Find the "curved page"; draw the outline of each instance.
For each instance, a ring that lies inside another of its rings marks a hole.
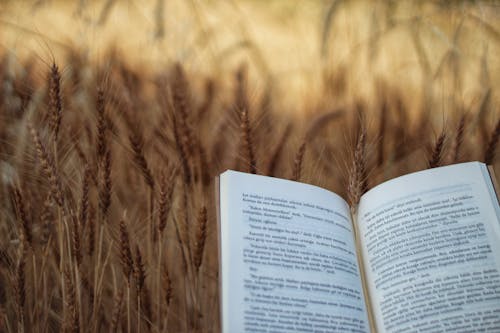
[[[338,196],[315,186],[274,178],[227,171],[220,176],[220,239],[222,324],[224,332],[284,332],[368,332],[368,321],[357,261],[356,251],[348,204]]]
[[[400,177],[377,186],[362,197],[358,212],[358,220],[363,251],[364,264],[375,320],[379,332],[500,332],[500,231],[499,206],[485,165],[477,162],[472,162],[432,169]]]

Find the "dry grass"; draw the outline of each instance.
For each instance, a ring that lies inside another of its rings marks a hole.
[[[321,68],[313,77],[322,82],[314,93],[297,94],[289,76],[274,70],[279,60],[253,54],[243,65],[231,58],[228,66],[208,73],[176,60],[154,66],[132,65],[127,62],[131,56],[116,50],[102,53],[99,61],[86,58],[84,53],[71,47],[48,64],[19,56],[12,62],[12,53],[1,49],[0,81],[0,332],[48,332],[64,330],[75,332],[219,332],[218,261],[213,178],[228,168],[308,182],[332,190],[356,204],[363,192],[383,181],[406,173],[456,162],[476,160],[487,161],[500,171],[499,149],[500,117],[498,110],[498,58],[478,56],[481,80],[473,89],[459,83],[460,72],[469,79],[470,71],[463,69],[442,74],[455,65],[460,47],[458,27],[443,34],[452,42],[444,64],[437,66],[428,53],[425,29],[412,31],[417,71],[423,75],[417,82],[421,89],[414,94],[415,82],[404,85],[399,79],[367,73],[377,78],[364,83],[371,92],[354,83],[356,75],[342,63],[331,64],[334,51],[331,29],[335,29],[352,5],[329,7],[322,29]],[[496,27],[476,17],[477,8],[466,5],[467,33],[475,32],[472,21],[497,50]],[[390,61],[375,42],[385,36],[380,34],[360,53],[381,62]],[[259,85],[259,59],[268,59],[269,78],[263,86]],[[168,28],[161,25],[162,16],[158,14],[154,38],[168,36]],[[111,0],[98,17],[102,25],[114,11]],[[294,95],[294,108],[300,112],[289,112],[290,99],[281,100],[284,91]],[[388,12],[383,25],[389,30],[397,24]],[[412,28],[423,22],[414,18]],[[442,84],[443,77],[455,83]],[[319,86],[304,84],[312,91]],[[156,6],[163,9],[162,0]]]

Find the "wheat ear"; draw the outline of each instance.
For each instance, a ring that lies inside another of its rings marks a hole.
[[[356,207],[359,202],[361,195],[366,191],[367,187],[365,159],[366,159],[365,153],[366,139],[366,131],[364,127],[362,127],[357,140],[356,146],[350,168],[348,172],[348,197],[351,207]]]
[[[433,168],[441,166],[441,164],[444,154],[443,149],[444,151],[444,145],[446,137],[446,134],[444,130],[443,130],[441,134],[440,134],[433,147],[428,163],[428,168]]]
[[[463,113],[459,121],[454,139],[453,146],[452,164],[453,163],[458,163],[460,159],[461,149],[463,143],[466,121],[465,113],[464,115]]]
[[[306,145],[306,140],[304,139],[299,147],[299,148],[296,154],[294,161],[293,171],[291,180],[298,181],[300,180],[302,170],[302,166],[305,153]]]
[[[194,259],[194,263],[196,271],[199,271],[200,267],[202,263],[205,243],[207,234],[207,210],[204,205],[199,212],[197,223],[196,237],[195,242]]]

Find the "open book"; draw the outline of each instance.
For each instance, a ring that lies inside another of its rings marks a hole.
[[[219,176],[218,197],[222,328],[224,333],[249,332],[500,332],[500,208],[492,178],[485,164],[471,162],[417,172],[388,181],[372,189],[362,196],[355,215],[341,197],[322,188],[302,183],[226,170]]]

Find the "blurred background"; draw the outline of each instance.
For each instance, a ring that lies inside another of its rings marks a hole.
[[[249,67],[250,97],[271,89],[283,109],[292,112],[314,112],[325,107],[317,104],[348,103],[357,97],[369,101],[381,86],[389,86],[414,102],[409,107],[417,110],[425,106],[422,101],[437,100],[444,113],[449,108],[476,106],[488,90],[493,101],[499,100],[495,91],[500,79],[500,3],[495,1],[421,1],[231,0],[227,1],[173,0],[140,1],[136,0],[74,1],[38,0],[34,1],[3,1],[0,5],[0,48],[15,62],[25,59],[34,59],[36,63],[50,64],[54,58],[58,63],[67,64],[68,55],[77,54],[94,64],[101,66],[112,60],[111,53],[145,73],[153,73],[178,60],[188,72],[218,77],[230,74],[243,62]]]

